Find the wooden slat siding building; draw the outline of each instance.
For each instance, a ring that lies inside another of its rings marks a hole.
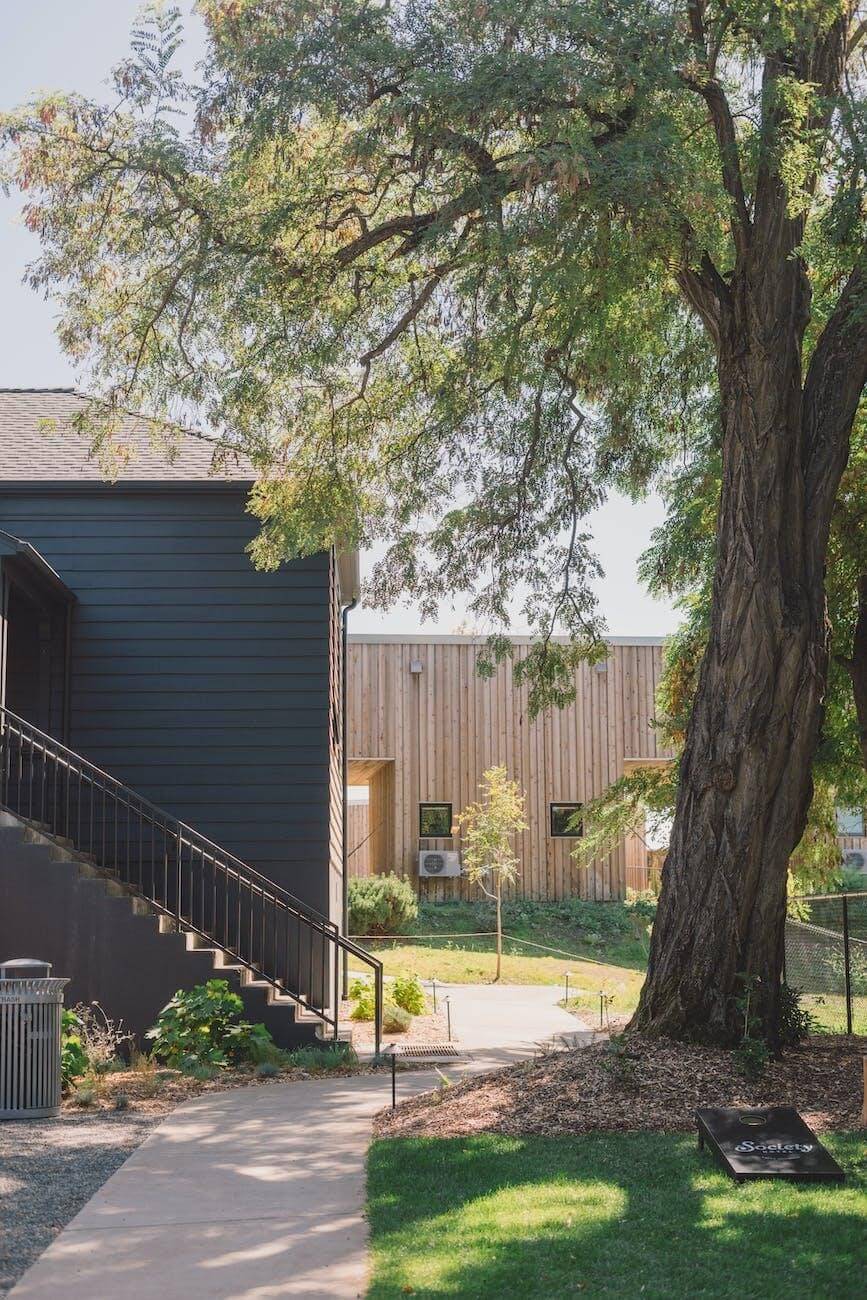
[[[529,898],[554,900],[575,896],[599,899],[622,897],[627,886],[642,887],[647,880],[647,855],[642,840],[630,835],[613,853],[581,870],[570,855],[575,841],[550,835],[551,802],[588,802],[622,774],[630,761],[660,762],[671,755],[659,745],[654,725],[655,695],[662,668],[662,639],[613,637],[605,666],[581,665],[576,674],[577,695],[573,705],[530,719],[526,687],[514,687],[511,664],[502,665],[491,680],[478,676],[476,665],[484,640],[465,636],[418,636],[350,635],[348,662],[349,783],[369,786],[370,800],[366,818],[361,805],[350,808],[349,874],[394,869],[416,881],[418,848],[457,847],[450,839],[419,839],[419,805],[424,802],[451,803],[454,814],[475,797],[483,770],[502,762],[526,792],[528,830],[520,837],[521,878],[514,892]],[[431,900],[471,895],[466,881],[430,881],[420,887]],[[518,638],[517,656],[526,656],[529,642]]]

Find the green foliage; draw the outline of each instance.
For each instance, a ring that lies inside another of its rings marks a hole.
[[[361,978],[351,981],[348,992],[350,999],[354,1004],[350,1014],[351,1019],[357,1021],[372,1021],[375,1017],[376,1002],[374,985],[372,981]]]
[[[418,903],[410,882],[393,873],[350,879],[348,886],[349,904],[349,932],[356,935],[383,935],[404,933],[418,917]]]
[[[90,1065],[81,1038],[81,1020],[73,1010],[64,1009],[62,1013],[61,1042],[61,1077],[64,1091],[68,1090],[77,1078],[83,1077]]]
[[[499,765],[484,771],[480,785],[481,799],[471,803],[455,817],[455,825],[460,836],[463,870],[470,882],[477,885],[491,898],[499,897],[504,886],[516,881],[518,873],[518,860],[514,848],[514,837],[527,829],[524,813],[524,795],[517,782],[510,779],[505,766]]]
[[[628,889],[624,907],[630,915],[644,922],[652,923],[655,919],[658,903],[657,897],[652,890],[645,890],[639,891]]]
[[[172,1068],[182,1069],[197,1077],[213,1077],[212,1072],[233,1063],[260,1059],[268,1044],[273,1045],[270,1035],[263,1025],[242,1020],[243,1003],[239,995],[231,991],[226,980],[213,979],[188,990],[179,990],[160,1014],[157,1024],[146,1036],[153,1042],[153,1055]]]
[[[618,847],[624,834],[635,832],[646,834],[657,830],[669,820],[674,810],[677,778],[676,765],[641,768],[626,775],[611,784],[602,794],[586,803],[583,809],[584,835],[576,841],[571,854],[579,866],[586,867],[599,857],[605,857]]]
[[[782,983],[780,987],[781,1007],[779,1026],[781,1047],[793,1046],[805,1039],[817,1029],[815,1018],[801,1004],[801,992]]]
[[[740,1041],[734,1050],[733,1055],[746,1079],[754,1080],[760,1077],[770,1057],[768,1045],[756,1032],[761,1023],[759,1018],[755,1013],[756,992],[759,982],[759,978],[743,972],[739,977],[742,985],[742,994],[735,999],[736,1005],[741,1014],[743,1027]]]
[[[286,1054],[286,1061],[289,1066],[315,1073],[324,1073],[351,1069],[357,1066],[358,1058],[351,1044],[347,1043],[335,1043],[330,1045],[298,1047]]]
[[[396,1005],[412,1015],[422,1015],[426,1008],[426,999],[420,980],[416,974],[406,973],[396,977],[391,984],[390,989],[391,997]]]
[[[280,1067],[276,1062],[270,1061],[262,1061],[257,1064],[254,1072],[256,1077],[260,1079],[271,1079],[280,1077],[281,1072]]]
[[[410,1028],[412,1021],[412,1015],[393,1001],[386,999],[383,1010],[383,1032],[392,1033],[404,1032]]]

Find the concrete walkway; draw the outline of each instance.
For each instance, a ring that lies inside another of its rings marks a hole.
[[[527,985],[448,985],[437,983],[437,1006],[442,1010],[445,997],[450,999],[452,1038],[462,1048],[476,1055],[493,1053],[498,1059],[518,1059],[532,1054],[562,1034],[572,1034],[585,1028],[582,1022],[556,1004],[564,996],[562,987]]]
[[[179,1108],[163,1122],[78,1214],[10,1293],[14,1300],[206,1300],[260,1300],[283,1296],[347,1300],[364,1295],[367,1283],[367,1228],[363,1215],[366,1153],[373,1114],[390,1102],[390,1077],[381,1074],[251,1087],[203,1096]],[[529,1054],[564,1023],[571,1031],[582,1026],[554,1005],[561,991],[550,987],[451,986],[454,1027],[474,1055],[472,1061],[447,1065],[447,1074],[487,1068]],[[399,1074],[399,1098],[436,1087],[438,1076],[428,1073]]]

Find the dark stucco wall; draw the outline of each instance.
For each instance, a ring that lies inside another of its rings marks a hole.
[[[328,907],[329,817],[329,680],[330,560],[327,554],[291,564],[274,573],[256,573],[244,551],[257,525],[245,512],[243,488],[90,485],[85,488],[0,488],[0,527],[34,544],[78,597],[72,642],[71,747],[323,911]]]

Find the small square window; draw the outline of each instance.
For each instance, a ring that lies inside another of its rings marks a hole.
[[[452,803],[420,803],[419,808],[419,834],[421,838],[439,838],[452,837]]]
[[[583,836],[583,821],[571,822],[575,815],[581,812],[583,805],[579,803],[558,803],[550,804],[550,833],[552,837],[570,838]]]

